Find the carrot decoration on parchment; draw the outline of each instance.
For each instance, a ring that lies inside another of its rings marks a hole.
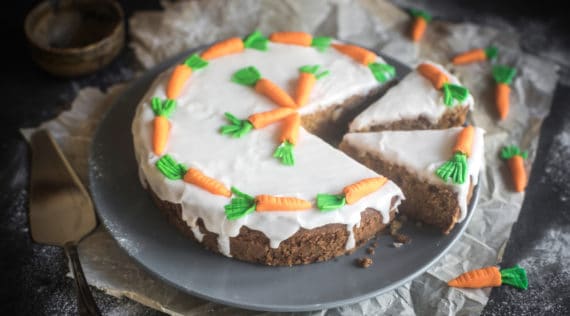
[[[204,51],[201,55],[202,58],[206,60],[210,60],[228,55],[242,52],[245,48],[249,48],[256,49],[262,51],[267,51],[267,45],[268,39],[259,31],[255,31],[243,40],[239,37],[235,37],[224,40],[214,44]]]
[[[302,32],[276,32],[271,34],[269,38],[272,42],[278,43],[295,45],[304,46],[311,46],[322,52],[326,50],[330,45],[331,41],[331,37],[314,37],[308,33]]]
[[[165,150],[170,134],[171,125],[169,121],[169,118],[175,109],[176,107],[176,101],[169,99],[162,101],[159,98],[155,97],[151,101],[151,107],[155,115],[153,122],[153,136],[152,140],[153,147],[153,151],[156,155],[160,156]]]
[[[278,86],[268,79],[262,77],[259,71],[255,67],[252,66],[246,67],[239,70],[232,76],[232,81],[242,85],[254,87],[255,91],[267,97],[279,106],[283,107],[294,108],[298,107],[294,100],[290,97],[288,93],[283,90]]]
[[[415,9],[410,9],[410,13],[413,18],[410,35],[411,39],[415,42],[418,42],[423,36],[427,27],[427,25],[431,20],[432,18],[430,14],[424,11],[419,10]]]
[[[332,195],[334,194],[317,194],[317,207],[322,211],[329,211],[338,209],[347,204],[354,204],[364,197],[378,190],[385,185],[388,180],[387,178],[381,176],[379,177],[364,179],[345,187],[342,194]]]
[[[251,115],[245,120],[240,120],[230,113],[225,113],[225,116],[230,123],[230,124],[222,126],[220,129],[221,134],[225,135],[229,135],[236,138],[242,137],[248,133],[254,128],[259,129],[282,120],[296,111],[289,108],[278,108],[276,109]]]
[[[497,109],[500,119],[503,120],[506,118],[509,112],[510,104],[510,85],[512,81],[516,75],[516,69],[507,66],[501,65],[497,65],[493,67],[492,72],[494,78],[496,82],[495,99]]]
[[[347,44],[343,44],[338,43],[330,45],[334,48],[339,52],[350,57],[357,62],[368,67],[377,81],[383,83],[391,79],[395,76],[395,68],[389,64],[381,63],[377,63],[378,56],[373,52],[364,48],[355,45]]]
[[[491,61],[497,58],[498,52],[498,48],[491,45],[486,48],[482,48],[474,49],[461,53],[457,55],[452,59],[452,63],[456,65],[462,65],[476,62],[487,61]]]
[[[225,205],[224,209],[228,220],[234,220],[242,217],[255,211],[259,212],[282,211],[301,211],[309,209],[312,207],[311,203],[305,200],[293,197],[286,197],[267,195],[259,195],[255,197],[251,196],[240,191],[233,186],[231,190],[234,196],[229,204]]]
[[[177,99],[180,95],[186,83],[190,77],[193,71],[204,68],[208,65],[208,62],[197,55],[195,53],[189,57],[181,64],[176,66],[173,71],[167,84],[166,94],[169,99]]]
[[[303,66],[299,69],[300,73],[296,88],[295,101],[298,107],[302,107],[308,102],[310,94],[316,82],[320,79],[328,75],[330,72],[326,70],[319,72],[321,66],[317,65],[307,65]]]
[[[431,82],[434,87],[435,88],[443,91],[443,100],[445,105],[449,107],[462,102],[466,101],[469,96],[469,92],[467,88],[459,85],[449,83],[449,79],[447,75],[438,67],[432,64],[426,63],[422,63],[417,67],[417,71],[424,77]]]
[[[224,184],[217,180],[207,176],[197,169],[193,168],[186,168],[184,165],[177,162],[169,155],[165,155],[156,162],[157,169],[167,178],[173,180],[179,180],[181,179],[185,182],[196,186],[213,194],[227,197],[231,197],[231,192]]]
[[[280,159],[281,163],[291,166],[295,164],[295,161],[293,153],[293,148],[297,143],[301,121],[300,115],[297,113],[293,113],[286,117],[283,121],[282,130],[279,139],[281,143],[274,153],[274,157]]]
[[[495,266],[491,266],[469,271],[448,282],[448,285],[452,287],[465,288],[473,288],[496,287],[500,286],[504,284],[512,286],[518,289],[526,290],[528,287],[528,280],[526,272],[524,269],[517,265],[515,267],[499,270],[499,268]]]
[[[524,191],[528,181],[528,179],[524,164],[524,159],[528,158],[528,152],[522,152],[519,147],[515,146],[505,146],[501,151],[501,158],[507,161],[511,174],[514,186],[516,192],[522,192]]]
[[[453,157],[436,170],[436,175],[446,182],[451,178],[452,182],[456,184],[462,184],[466,181],[468,172],[467,157],[469,157],[471,153],[475,130],[473,126],[465,126],[459,133],[455,144],[453,148]]]

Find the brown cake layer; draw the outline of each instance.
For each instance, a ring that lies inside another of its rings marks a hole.
[[[330,224],[309,230],[302,228],[289,238],[281,242],[278,248],[271,248],[267,237],[262,232],[243,226],[238,236],[230,238],[230,253],[232,257],[240,260],[274,266],[289,266],[297,264],[305,264],[327,260],[350,252],[364,244],[368,240],[386,229],[389,224],[384,224],[381,213],[373,209],[366,209],[361,215],[361,221],[359,226],[354,228],[356,247],[347,251],[345,246],[349,236],[346,225],[342,224]],[[187,236],[197,241],[191,229],[182,218],[182,210],[181,205],[162,200],[152,191],[150,191],[154,201],[157,205],[166,215],[169,221]],[[217,238],[217,234],[211,232],[206,229],[202,220],[198,219],[197,224],[201,233],[204,235],[201,244],[209,250],[219,253]],[[390,222],[394,219],[395,215],[394,205],[399,197],[393,196],[391,203]]]
[[[375,155],[366,152],[362,152],[358,149],[344,142],[340,143],[340,149],[355,159],[359,161],[373,170],[387,177],[396,183],[402,190],[406,198],[399,206],[400,213],[405,214],[408,218],[422,222],[440,228],[444,234],[448,234],[452,230],[460,216],[460,208],[457,193],[453,191],[451,187],[445,184],[437,185],[428,182],[418,178],[416,174],[404,167],[384,160],[379,155]],[[471,199],[473,190],[472,180],[470,180],[470,186],[467,198],[469,203]]]
[[[469,106],[456,106],[447,110],[437,123],[432,123],[428,118],[421,116],[416,119],[407,119],[385,124],[380,124],[353,131],[351,132],[369,132],[374,131],[397,130],[416,130],[439,129],[444,129],[461,126],[464,124],[467,115],[469,111]]]

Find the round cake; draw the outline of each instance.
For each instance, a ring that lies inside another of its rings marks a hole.
[[[350,252],[386,228],[395,215],[404,195],[396,184],[354,160],[324,140],[343,133],[365,99],[378,93],[394,76],[394,68],[371,51],[325,37],[315,37],[301,32],[279,32],[267,38],[258,31],[245,38],[230,38],[190,56],[180,64],[160,75],[139,104],[132,125],[135,153],[139,165],[141,181],[170,221],[183,232],[211,250],[233,258],[270,265],[303,264],[326,260]]]

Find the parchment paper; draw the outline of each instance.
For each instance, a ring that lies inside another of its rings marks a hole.
[[[553,92],[558,78],[554,64],[521,52],[517,34],[465,23],[455,24],[433,20],[420,44],[414,44],[407,39],[406,33],[410,20],[405,12],[384,1],[288,1],[190,1],[164,2],[165,12],[138,12],[130,20],[132,40],[130,44],[143,65],[148,68],[181,51],[231,36],[243,36],[258,28],[266,34],[278,30],[297,30],[334,37],[379,50],[411,65],[423,59],[430,59],[445,64],[458,75],[475,97],[476,106],[469,120],[487,130],[485,149],[486,168],[483,174],[479,204],[465,234],[444,257],[423,275],[395,290],[362,302],[330,310],[307,313],[314,315],[366,315],[370,314],[431,315],[478,314],[486,304],[490,290],[460,290],[447,287],[444,282],[467,270],[500,263],[501,254],[510,234],[511,227],[518,217],[524,195],[512,192],[509,173],[505,165],[499,158],[499,150],[504,145],[516,144],[529,151],[528,165],[534,160],[542,120],[548,115]],[[248,315],[264,313],[241,310],[205,301],[183,293],[148,274],[123,252],[105,230],[101,227],[80,244],[81,260],[89,282],[112,295],[129,297],[146,305],[174,315]],[[94,88],[82,89],[70,110],[40,127],[50,129],[82,178],[86,180],[88,146],[101,115],[125,87],[116,85],[105,94]],[[457,67],[447,64],[453,54],[472,48],[486,46],[492,43],[497,45],[501,52],[499,62],[516,66],[519,72],[512,86],[511,113],[506,121],[498,123],[493,101],[493,82],[490,72],[490,65],[486,63]]]

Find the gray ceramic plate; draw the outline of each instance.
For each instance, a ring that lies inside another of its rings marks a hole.
[[[393,248],[391,237],[385,236],[379,238],[373,265],[366,270],[355,265],[355,259],[365,255],[364,249],[359,249],[355,253],[326,262],[294,267],[270,267],[242,262],[209,252],[177,231],[154,205],[150,197],[140,184],[131,137],[131,121],[138,103],[151,83],[157,75],[190,53],[186,52],[154,68],[132,84],[109,111],[101,123],[94,138],[90,159],[90,188],[100,219],[123,249],[151,273],[168,283],[188,293],[215,302],[248,309],[270,311],[306,311],[331,308],[356,302],[375,296],[395,288],[413,279],[426,270],[441,257],[463,233],[472,216],[478,196],[477,188],[466,219],[446,236],[433,229],[411,226],[402,228],[412,239],[411,244],[398,248]],[[383,56],[388,62],[396,67],[399,79],[411,70],[390,57]]]

